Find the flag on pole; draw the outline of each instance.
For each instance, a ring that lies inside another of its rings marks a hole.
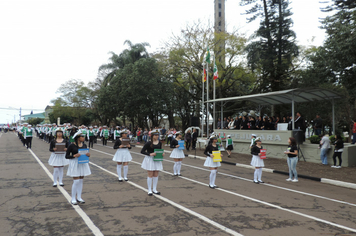
[[[215,60],[214,63],[214,68],[213,72],[214,74],[213,78],[214,80],[218,79],[219,75],[218,77],[218,70]]]
[[[210,55],[209,46],[207,47],[206,58],[206,63],[207,61],[210,65],[211,62],[210,59]]]
[[[206,69],[204,68],[203,82],[206,82],[207,78]]]

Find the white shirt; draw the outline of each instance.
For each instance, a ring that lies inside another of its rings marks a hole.
[[[330,141],[329,137],[325,136],[323,136],[322,140],[320,142],[322,146],[321,147],[321,148],[328,149],[330,148]]]

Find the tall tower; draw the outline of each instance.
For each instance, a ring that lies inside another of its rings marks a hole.
[[[214,0],[215,4],[214,2],[214,20],[215,20],[214,24],[214,28],[216,33],[221,32],[225,32],[225,0]]]
[[[225,62],[225,35],[226,31],[225,26],[225,0],[214,0],[214,25],[216,46],[214,49],[215,57],[216,61],[218,61],[224,68]],[[221,35],[216,35],[219,34]]]

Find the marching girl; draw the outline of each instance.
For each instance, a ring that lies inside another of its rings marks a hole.
[[[184,151],[181,149],[179,149],[178,141],[182,141],[182,134],[181,132],[177,132],[176,135],[176,139],[172,140],[169,147],[174,148],[172,152],[171,153],[170,158],[173,158],[175,163],[174,164],[173,168],[174,174],[174,176],[181,176],[180,170],[181,170],[182,161],[185,156]]]
[[[128,136],[128,131],[125,129],[120,132],[121,137],[117,139],[114,145],[113,149],[118,149],[115,154],[112,160],[116,162],[117,162],[118,181],[121,182],[123,181],[121,175],[121,168],[123,163],[124,175],[124,181],[128,181],[127,175],[128,171],[128,164],[132,159],[132,157],[128,149],[131,149],[130,143],[126,146],[123,145],[122,142],[123,139],[128,139],[127,134]]]
[[[83,181],[84,177],[91,174],[89,163],[78,164],[78,157],[81,155],[78,153],[80,149],[84,149],[87,148],[86,144],[84,143],[85,139],[85,135],[79,130],[73,137],[74,143],[70,144],[66,152],[66,159],[70,159],[68,168],[67,175],[73,177],[72,194],[72,198],[71,203],[77,206],[78,202],[84,204],[85,202],[81,197],[83,186]],[[87,156],[90,157],[90,153],[86,153]]]
[[[226,146],[226,150],[228,154],[229,159],[231,154],[231,153],[233,149],[233,141],[231,137],[231,135],[227,135]]]
[[[217,139],[218,138],[214,135],[213,134],[210,138],[210,141],[204,152],[205,155],[207,156],[204,166],[209,167],[211,171],[210,176],[210,180],[209,187],[213,189],[217,188],[217,186],[215,184],[216,177],[217,173],[217,169],[221,166],[221,163],[219,162],[213,162],[213,156],[212,152],[214,151],[218,151]]]
[[[251,165],[255,167],[254,178],[254,183],[258,184],[261,183],[265,183],[261,180],[262,174],[262,168],[264,167],[264,163],[263,159],[260,158],[261,153],[259,151],[264,148],[261,146],[261,142],[262,142],[260,138],[256,138],[255,140],[255,144],[251,149],[252,158]]]
[[[65,152],[63,153],[56,153],[57,149],[56,147],[56,143],[61,143],[65,145],[64,151],[66,151],[68,146],[68,144],[64,138],[63,135],[63,130],[59,128],[55,130],[55,139],[51,141],[49,151],[52,152],[52,153],[48,162],[49,164],[50,165],[54,167],[53,176],[53,187],[57,187],[57,178],[58,178],[60,186],[64,186],[63,181],[63,172],[64,166],[68,165],[70,161],[65,158]]]
[[[162,145],[160,141],[159,140],[159,130],[155,130],[151,132],[151,141],[147,142],[143,147],[141,151],[141,153],[145,155],[145,157],[142,163],[141,167],[146,170],[147,170],[148,174],[147,180],[148,190],[148,196],[152,196],[153,193],[159,195],[161,193],[157,191],[158,177],[159,171],[163,169],[162,162],[160,161],[155,161],[154,162],[153,157],[157,155],[154,153],[154,149],[162,149]],[[151,187],[153,183],[153,188],[151,188]],[[164,152],[163,155],[164,157]]]

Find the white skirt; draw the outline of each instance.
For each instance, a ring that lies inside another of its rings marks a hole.
[[[153,157],[151,156],[145,156],[145,157],[142,163],[141,168],[142,168],[149,171],[159,171],[163,170],[163,168],[162,161],[153,161]]]
[[[185,155],[183,150],[179,150],[178,148],[174,148],[172,152],[171,153],[170,158],[185,158]]]
[[[69,160],[65,158],[65,155],[67,154],[56,154],[53,152],[52,152],[48,162],[49,165],[54,166],[65,166],[69,164]]]
[[[219,162],[213,162],[213,158],[212,158],[208,156],[207,157],[205,163],[204,161],[204,166],[209,167],[215,168],[216,167],[220,167],[221,165],[221,163]]]
[[[116,162],[128,162],[132,161],[132,157],[128,149],[126,148],[121,148],[123,149],[118,149],[115,154],[112,160]]]
[[[251,166],[258,167],[264,167],[264,163],[263,159],[262,159],[258,156],[257,155],[253,155],[252,158],[251,162]]]
[[[69,165],[67,173],[67,176],[76,177],[83,176],[87,176],[91,174],[90,167],[89,168],[89,163],[78,164],[78,158],[73,158],[75,159],[69,159]]]

